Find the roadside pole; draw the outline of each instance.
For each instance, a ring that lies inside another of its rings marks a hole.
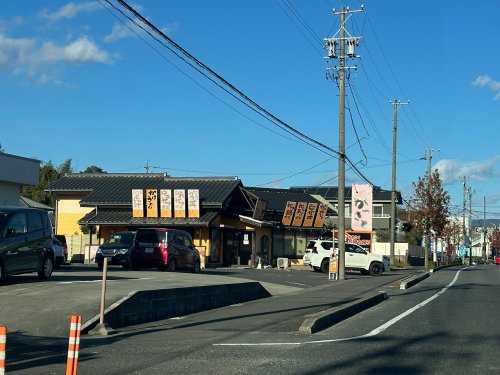
[[[100,312],[100,317],[99,322],[93,330],[89,331],[89,334],[98,335],[108,335],[116,332],[104,322],[105,304],[106,289],[107,283],[107,278],[108,258],[104,256],[103,260],[102,279],[101,297]]]
[[[327,67],[327,78],[333,79],[337,82],[339,90],[339,107],[338,130],[339,149],[337,154],[338,158],[338,202],[337,206],[338,220],[337,224],[338,228],[339,280],[345,280],[345,164],[348,159],[345,153],[345,88],[346,80],[349,80],[349,70],[357,67],[347,66],[348,59],[358,58],[355,52],[355,48],[359,43],[361,37],[352,37],[350,33],[346,31],[346,23],[353,13],[365,11],[362,4],[360,10],[351,10],[349,7],[341,6],[340,11],[333,10],[333,14],[339,17],[340,27],[334,37],[323,39],[326,43],[325,48],[327,51],[326,59],[338,59],[339,63],[338,66],[331,67]],[[329,70],[334,70],[333,74],[328,73]]]

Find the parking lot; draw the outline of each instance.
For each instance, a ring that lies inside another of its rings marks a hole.
[[[56,269],[49,281],[40,281],[35,274],[18,275],[8,278],[0,287],[0,296],[2,300],[2,311],[0,324],[7,325],[9,332],[20,331],[38,336],[63,337],[67,335],[70,315],[81,315],[84,322],[98,315],[100,306],[102,272],[94,265],[71,264]],[[177,288],[240,283],[252,280],[260,282],[271,295],[291,294],[305,289],[333,285],[334,281],[329,281],[327,275],[311,271],[305,268],[284,270],[280,269],[265,269],[261,270],[233,268],[207,269],[198,275],[188,272],[161,272],[154,269],[137,271],[125,270],[119,267],[110,267],[107,278],[106,307],[134,291]],[[390,282],[393,278],[401,278],[401,274],[390,273],[379,277],[363,276],[355,273],[346,275],[346,280],[358,280],[365,284]]]

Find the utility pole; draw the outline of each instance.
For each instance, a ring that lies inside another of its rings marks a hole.
[[[346,158],[345,151],[345,85],[346,75],[352,67],[346,66],[346,59],[360,57],[355,54],[355,48],[359,43],[361,37],[353,37],[347,32],[345,27],[346,21],[350,18],[353,13],[364,11],[363,5],[360,10],[350,10],[350,8],[342,6],[339,12],[333,9],[333,14],[340,17],[340,28],[332,38],[325,38],[325,48],[327,51],[327,59],[339,59],[339,65],[334,67],[327,68],[327,78],[333,78],[338,82],[339,90],[339,145],[338,182],[338,241],[339,267],[339,280],[345,280],[345,162]],[[332,76],[328,72],[332,68],[335,72]]]
[[[486,202],[486,196],[483,196],[483,232],[482,230],[483,235],[482,252],[482,256],[485,261],[487,260],[486,247]]]
[[[428,164],[427,179],[428,188],[429,190],[431,185],[432,167],[432,159],[434,151],[439,151],[439,149],[435,150],[431,148],[426,150],[426,156],[420,159],[424,160],[428,160]],[[425,265],[425,269],[428,270],[428,254],[431,248],[430,239],[430,231],[426,230],[426,246],[424,256]],[[431,217],[426,217],[427,222],[426,225],[426,229],[430,225],[431,221]],[[432,199],[432,195],[430,195],[430,199]],[[437,260],[433,258],[433,262]],[[429,203],[432,204],[432,202]]]
[[[471,242],[469,246],[469,265],[472,265],[472,241],[471,230],[472,210],[472,199],[473,191],[469,186],[468,190],[469,202],[469,223],[468,227],[470,242]]]
[[[391,201],[391,214],[390,229],[391,227],[390,236],[390,264],[393,265],[395,264],[395,230],[396,208],[396,202],[397,198],[396,193],[396,151],[397,129],[397,114],[399,106],[409,104],[409,101],[405,102],[401,102],[400,100],[389,101],[394,106],[393,113],[393,141],[392,164],[392,178]]]
[[[465,250],[466,244],[466,228],[465,224],[466,204],[466,193],[467,189],[466,186],[466,182],[468,178],[467,176],[463,176],[458,178],[463,179],[463,222],[462,226],[463,240],[463,244]]]

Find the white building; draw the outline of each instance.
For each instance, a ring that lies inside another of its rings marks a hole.
[[[0,153],[0,205],[20,205],[20,191],[21,185],[39,185],[40,162],[39,160],[28,158],[18,156],[4,153]]]

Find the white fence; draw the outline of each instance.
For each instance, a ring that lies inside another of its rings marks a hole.
[[[90,235],[80,234],[74,235],[65,235],[68,248],[68,260],[73,263],[84,263],[84,260],[89,259],[89,253]],[[91,242],[93,247],[98,244],[97,235],[93,233]]]
[[[411,258],[424,258],[424,249],[423,247],[406,243],[395,243],[394,250],[394,254],[396,258],[401,262],[409,263]],[[390,243],[373,242],[372,245],[372,252],[376,254],[390,255]]]

